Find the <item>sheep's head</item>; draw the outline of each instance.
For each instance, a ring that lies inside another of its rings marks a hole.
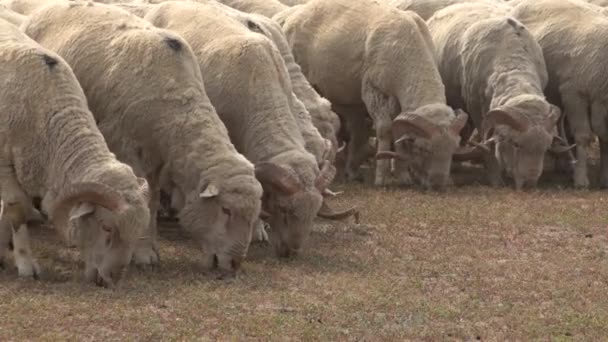
[[[180,221],[194,236],[203,252],[203,264],[205,268],[211,269],[217,268],[223,276],[234,277],[242,262],[246,256],[252,235],[254,224],[258,219],[261,208],[262,187],[252,174],[233,177],[227,181],[201,180],[197,189],[186,194],[182,208],[178,208]]]
[[[313,186],[306,186],[291,167],[281,165],[271,162],[263,162],[256,165],[256,175],[264,187],[264,198],[263,203],[265,218],[272,228],[270,238],[278,257],[289,257],[297,255],[311,232],[313,221],[319,210],[323,200],[322,191],[329,183],[335,171],[327,162],[318,174]]]
[[[467,122],[468,115],[459,109],[454,116],[452,109],[446,106],[433,106],[423,110],[439,112],[437,113],[402,113],[394,119],[391,128],[394,141],[395,152],[381,151],[377,154],[377,158],[396,158],[395,167],[397,173],[406,171],[419,183],[427,188],[441,190],[448,184],[452,158],[459,148],[460,132]],[[446,116],[446,110],[449,117],[453,117],[447,125],[441,125],[426,118],[430,117]]]
[[[88,281],[92,281],[101,286],[111,287],[119,281],[129,265],[136,242],[150,223],[150,213],[148,207],[150,197],[146,179],[138,178],[138,187],[136,193],[126,195],[104,184],[92,182],[75,183],[64,189],[57,198],[50,212],[50,217],[54,224],[72,241],[76,240],[80,248],[85,264],[85,275]]]
[[[492,143],[496,143],[495,156],[506,173],[514,179],[516,188],[520,189],[523,185],[535,186],[542,172],[545,153],[550,150],[560,153],[567,151],[574,146],[565,146],[559,143],[552,146],[555,139],[553,132],[556,131],[556,125],[561,115],[561,111],[556,106],[545,104],[546,112],[541,114],[542,120],[534,124],[529,117],[538,116],[539,113],[524,114],[520,108],[512,107],[502,107],[489,111],[484,119],[482,131],[486,146]]]

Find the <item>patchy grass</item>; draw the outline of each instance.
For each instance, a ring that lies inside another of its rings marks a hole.
[[[606,192],[549,189],[518,193],[508,189],[497,190],[481,186],[459,187],[442,194],[427,193],[411,190],[385,190],[350,184],[333,190],[346,190],[334,203],[337,208],[355,204],[361,209],[362,224],[318,222],[305,253],[295,260],[284,262],[275,259],[267,245],[253,245],[242,276],[231,282],[215,280],[200,273],[197,264],[198,252],[182,231],[169,227],[161,231],[162,266],[157,269],[141,270],[133,268],[122,287],[115,290],[100,289],[82,282],[76,252],[62,246],[52,232],[45,228],[33,229],[35,252],[46,272],[41,281],[17,279],[14,270],[0,271],[0,340],[190,340],[204,338],[211,340],[490,340],[604,340],[608,335],[608,197]]]

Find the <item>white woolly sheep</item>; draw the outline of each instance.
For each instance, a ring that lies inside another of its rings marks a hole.
[[[111,286],[119,281],[131,258],[135,244],[150,221],[148,183],[142,178],[137,178],[131,167],[118,161],[110,151],[87,106],[87,100],[69,65],[58,55],[40,46],[13,25],[5,21],[0,21],[0,114],[0,144],[3,148],[0,157],[1,197],[5,206],[25,207],[31,204],[20,201],[19,194],[24,192],[29,198],[42,197],[42,208],[65,238],[75,234],[80,236],[79,242],[85,264],[85,277],[99,285]],[[22,219],[16,219],[0,219],[0,255],[5,255],[12,236],[20,276],[37,276],[38,267],[29,250],[27,239],[27,228]]]
[[[401,10],[408,10],[416,12],[422,19],[427,20],[437,11],[452,5],[458,4],[469,3],[503,4],[503,0],[385,0],[390,4]]]
[[[327,162],[320,171],[313,155],[306,151],[303,139],[290,108],[292,90],[286,68],[278,50],[267,37],[253,32],[214,6],[193,2],[165,2],[150,11],[145,18],[157,26],[175,31],[187,40],[198,57],[208,95],[228,129],[232,141],[240,152],[256,165],[256,174],[264,189],[263,207],[269,214],[268,221],[272,228],[271,240],[279,257],[287,257],[297,254],[311,231],[313,220],[322,204],[322,192],[333,178],[335,169]]]
[[[277,0],[218,0],[219,2],[229,6],[240,11],[248,13],[254,13],[262,15],[268,17],[270,17],[290,7]]]
[[[496,185],[502,184],[502,171],[512,176],[518,189],[527,184],[535,186],[542,172],[545,154],[551,146],[557,122],[561,115],[559,108],[546,102],[543,92],[548,80],[547,71],[540,46],[522,24],[507,14],[510,10],[509,6],[487,3],[465,3],[450,6],[438,11],[428,20],[427,24],[435,45],[439,62],[439,69],[446,87],[447,100],[450,105],[465,108],[477,129],[484,139],[493,132],[496,150],[490,152],[489,146],[485,157],[491,184]]]
[[[25,16],[11,10],[7,7],[4,5],[0,4],[0,19],[3,19],[14,25],[19,26],[24,21],[25,17]]]
[[[114,6],[81,2],[72,2],[47,6],[33,13],[24,25],[25,32],[44,46],[60,54],[70,63],[84,90],[99,127],[113,151],[149,180],[152,196],[150,207],[152,217],[156,218],[161,187],[181,192],[185,200],[178,214],[181,223],[193,236],[202,250],[206,267],[218,266],[224,273],[234,274],[247,252],[254,223],[258,218],[261,206],[262,187],[255,177],[253,165],[237,152],[230,140],[226,128],[216,113],[207,96],[197,60],[187,42],[174,33],[154,27],[148,22]],[[147,238],[137,247],[135,262],[144,263],[157,263],[156,232],[156,220],[152,220]]]
[[[446,103],[444,88],[435,61],[432,41],[423,20],[413,12],[401,11],[391,6],[371,0],[338,0],[329,2],[314,0],[302,5],[293,7],[281,13],[279,21],[285,32],[297,62],[312,85],[333,103],[361,108],[345,117],[351,137],[348,148],[347,172],[350,179],[356,178],[359,165],[367,155],[366,150],[369,134],[365,113],[366,109],[374,120],[378,142],[378,158],[395,158],[400,183],[410,183],[410,174],[426,187],[443,188],[448,182],[452,157],[458,147],[460,139],[459,133],[468,119],[466,113],[459,111],[458,116]],[[390,183],[390,160],[377,160],[375,185],[385,185]],[[390,152],[393,144],[396,152]]]
[[[576,153],[577,161],[574,166],[574,186],[585,188],[589,186],[589,180],[587,172],[588,150],[593,140],[593,133],[599,137],[601,158],[600,177],[600,185],[604,187],[608,186],[608,108],[606,107],[608,90],[608,84],[605,79],[604,71],[608,69],[608,47],[604,42],[608,32],[608,18],[587,5],[583,7],[579,1],[559,0],[537,0],[533,1],[520,1],[510,13],[527,27],[542,48],[549,75],[549,82],[545,92],[551,103],[559,104],[566,117],[576,144]]]

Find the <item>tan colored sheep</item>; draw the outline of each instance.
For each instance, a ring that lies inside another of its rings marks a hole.
[[[296,60],[309,81],[325,97],[338,106],[350,106],[358,110],[349,114],[346,119],[351,136],[348,148],[347,172],[350,179],[356,178],[359,166],[365,157],[369,134],[365,112],[369,112],[374,121],[378,143],[378,157],[396,157],[396,168],[400,183],[410,183],[410,174],[425,187],[443,188],[448,182],[452,157],[459,145],[460,138],[459,133],[468,119],[466,113],[455,114],[453,110],[446,105],[445,92],[435,61],[433,43],[423,20],[413,12],[399,10],[386,4],[371,0],[342,0],[330,1],[314,0],[302,5],[290,8],[274,17],[282,25]],[[390,164],[388,160],[377,160],[375,185],[385,185],[390,183]],[[391,152],[393,146],[397,153]]]
[[[21,202],[20,194],[25,193],[29,198],[38,197],[43,198],[42,207],[64,237],[78,235],[84,261],[86,278],[100,285],[113,285],[120,279],[131,258],[135,244],[150,221],[148,184],[144,179],[136,177],[131,167],[118,161],[110,151],[87,106],[87,100],[70,66],[58,55],[43,48],[10,23],[0,20],[0,91],[0,168],[1,197],[5,207],[13,207],[22,211],[30,204]],[[37,276],[38,267],[29,250],[27,239],[27,229],[23,219],[7,219],[0,219],[0,256],[5,255],[12,234],[19,274],[23,276]],[[15,184],[20,187],[15,193]]]
[[[503,0],[384,0],[401,10],[407,10],[416,12],[419,16],[425,20],[428,20],[437,11],[452,5],[458,4],[471,3],[500,4],[502,4]]]
[[[270,17],[290,7],[277,0],[218,0],[219,2],[229,6],[240,11],[259,14],[268,17]]]
[[[234,274],[247,252],[254,224],[260,214],[262,187],[255,177],[253,165],[237,152],[228,135],[226,128],[216,113],[207,96],[197,60],[187,42],[174,33],[154,27],[148,22],[114,6],[87,2],[71,2],[46,6],[33,13],[23,27],[26,33],[46,47],[59,53],[70,63],[84,90],[99,127],[114,152],[149,180],[152,189],[151,214],[156,217],[161,186],[171,191],[176,189],[185,199],[178,212],[181,223],[195,238],[204,255],[203,262],[210,267],[214,266],[214,260],[223,272]],[[136,251],[135,261],[144,264],[157,262],[156,233],[156,220],[152,221],[149,233]]]
[[[205,86],[211,100],[228,129],[232,141],[240,152],[256,165],[256,173],[265,190],[263,206],[270,215],[268,221],[272,228],[271,239],[279,256],[286,257],[298,254],[312,229],[313,221],[322,203],[322,192],[333,178],[333,169],[327,162],[320,171],[313,155],[306,151],[303,139],[291,110],[292,91],[285,65],[278,50],[268,38],[252,31],[214,6],[193,2],[164,2],[151,11],[145,18],[157,26],[177,32],[189,42],[198,58],[202,72],[205,76]]]
[[[518,189],[525,185],[535,186],[542,172],[545,153],[550,149],[561,113],[559,108],[548,103],[543,95],[548,79],[547,71],[541,48],[529,32],[520,22],[508,15],[510,6],[487,3],[464,3],[450,6],[436,12],[427,22],[439,59],[439,69],[445,84],[448,103],[466,109],[478,131],[485,137],[493,132],[496,148],[485,155],[491,184],[496,185],[501,184],[503,171],[512,176]]]
[[[549,75],[549,81],[546,91],[547,97],[554,103],[560,105],[568,121],[571,132],[575,139],[577,162],[574,166],[574,183],[576,187],[586,188],[590,185],[587,172],[588,152],[594,134],[599,137],[601,157],[600,184],[604,187],[608,186],[608,108],[606,107],[608,90],[604,70],[608,70],[608,47],[605,42],[605,38],[608,34],[608,18],[587,5],[583,7],[579,1],[559,0],[536,0],[532,1],[520,1],[511,14],[523,23],[532,34],[542,48]]]

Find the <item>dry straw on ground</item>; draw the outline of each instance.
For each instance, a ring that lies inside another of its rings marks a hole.
[[[361,185],[348,185],[336,188],[345,191],[335,202],[335,207],[356,204],[361,210],[362,224],[318,222],[305,253],[297,259],[287,262],[276,261],[267,245],[253,245],[242,275],[230,283],[200,274],[196,261],[199,254],[193,245],[181,231],[173,227],[161,229],[162,266],[157,269],[142,270],[132,269],[121,289],[101,290],[76,279],[80,272],[74,261],[78,253],[62,246],[47,228],[33,230],[35,250],[46,273],[41,281],[17,280],[14,270],[0,271],[0,340],[192,340],[204,337],[210,340],[333,340],[517,340],[604,340],[608,334],[608,197],[606,192],[549,189],[519,193],[506,189],[498,190],[480,186],[457,187],[443,194],[426,193],[413,190],[383,190]]]

